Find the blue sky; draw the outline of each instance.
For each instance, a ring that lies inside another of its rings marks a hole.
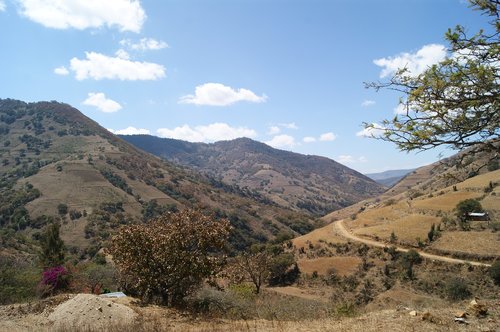
[[[363,122],[375,122],[393,116],[400,96],[390,91],[377,92],[364,89],[363,82],[387,79],[397,66],[406,65],[416,73],[446,56],[445,30],[458,24],[466,26],[471,33],[486,25],[486,18],[468,8],[464,0],[173,0],[133,1],[129,0],[0,0],[0,98],[13,98],[28,101],[54,100],[69,103],[106,128],[118,133],[145,133],[165,137],[207,142],[246,136],[285,150],[326,156],[364,173],[421,166],[436,161],[440,152],[436,150],[423,153],[401,153],[392,144],[363,137]]]

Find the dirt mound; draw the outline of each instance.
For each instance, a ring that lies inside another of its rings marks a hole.
[[[89,294],[78,294],[73,298],[57,306],[47,319],[54,322],[54,327],[59,328],[66,328],[77,327],[81,329],[84,327],[90,329],[99,329],[109,325],[124,324],[131,324],[135,320],[137,316],[136,312],[127,306],[116,302],[111,299]]]

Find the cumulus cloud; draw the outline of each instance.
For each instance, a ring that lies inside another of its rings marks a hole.
[[[122,106],[117,102],[111,99],[106,98],[105,94],[103,93],[88,93],[88,98],[84,101],[83,102],[84,105],[93,106],[99,109],[100,111],[108,113],[116,112],[121,109],[122,109]]]
[[[375,101],[371,100],[366,100],[362,102],[361,105],[361,106],[365,107],[369,107],[375,105],[376,103]]]
[[[158,64],[146,62],[130,61],[125,55],[125,53],[121,53],[116,57],[111,57],[95,52],[86,52],[86,59],[81,59],[73,58],[70,62],[70,68],[75,74],[76,80],[83,80],[91,78],[97,80],[106,79],[133,80],[156,80],[165,77],[165,70],[164,66]]]
[[[145,12],[138,0],[35,0],[18,0],[21,14],[29,19],[46,27],[58,29],[64,29],[73,28],[81,30],[89,28],[115,27],[122,31],[140,32],[141,28],[146,18]]]
[[[168,47],[168,44],[166,42],[157,40],[152,38],[142,38],[137,42],[133,42],[133,41],[129,39],[125,39],[120,41],[120,45],[121,45],[130,49],[135,50],[141,51],[154,50],[158,50],[163,49]]]
[[[298,129],[298,126],[293,122],[291,123],[281,123],[278,125],[284,128],[291,129]]]
[[[2,0],[0,0],[0,11],[5,11],[6,7],[5,2]]]
[[[319,140],[322,141],[334,141],[336,139],[336,135],[334,133],[330,132],[322,134],[321,133]]]
[[[268,135],[275,135],[280,133],[281,131],[281,129],[277,126],[271,126],[268,131]]]
[[[430,44],[424,46],[415,53],[402,53],[397,56],[377,59],[373,61],[377,66],[379,66],[383,68],[380,74],[381,79],[382,78],[393,75],[400,69],[405,68],[408,70],[408,74],[413,75],[419,75],[431,66],[445,59],[447,54],[445,46],[438,44]]]
[[[351,155],[340,155],[338,158],[338,162],[344,164],[364,163],[366,162],[368,162],[367,161],[366,157],[362,156],[356,158]]]
[[[245,101],[257,103],[265,102],[268,97],[264,95],[258,96],[250,90],[241,88],[237,90],[219,83],[206,83],[196,87],[194,95],[187,95],[180,98],[179,103],[193,104],[198,105],[221,106],[227,106],[240,101]]]
[[[69,74],[69,73],[68,69],[64,66],[61,66],[56,68],[55,67],[54,72],[55,74],[64,76]]]
[[[303,138],[303,142],[307,143],[311,143],[316,141],[316,138],[309,136]]]
[[[265,143],[275,148],[286,149],[290,149],[297,145],[293,136],[282,134],[282,135],[278,135],[273,137],[270,141],[266,141]]]
[[[126,127],[128,128],[118,130],[108,129],[107,130],[116,135],[149,135],[150,133],[151,132],[147,129],[142,129],[136,128],[132,126]]]
[[[255,130],[244,127],[232,127],[225,123],[214,123],[204,126],[197,126],[192,128],[187,124],[173,129],[163,128],[158,129],[157,132],[160,137],[173,138],[193,142],[212,142],[224,140],[230,140],[241,137],[255,138],[257,134]]]
[[[379,124],[375,123],[372,123],[372,127],[365,128],[362,130],[356,133],[356,136],[361,137],[377,137],[382,136],[385,131],[385,128]]]

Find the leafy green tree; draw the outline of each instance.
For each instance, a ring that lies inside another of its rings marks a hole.
[[[149,302],[154,300],[167,305],[175,305],[181,303],[184,297],[194,291],[204,279],[214,276],[225,263],[224,251],[230,231],[230,223],[226,220],[219,220],[195,210],[185,210],[177,213],[167,213],[145,224],[138,224],[123,227],[112,240],[107,252],[112,255],[121,279],[124,288],[131,293],[141,296],[144,300]]]
[[[500,105],[499,101],[500,83],[499,74],[500,50],[499,38],[500,34],[499,11],[500,2],[496,0],[469,0],[472,7],[490,17],[489,28],[470,36],[464,27],[459,25],[453,29],[449,29],[445,36],[449,44],[449,56],[439,63],[434,65],[418,75],[413,74],[406,68],[400,68],[388,82],[379,82],[365,83],[366,87],[377,90],[386,88],[402,93],[401,105],[405,111],[391,119],[383,120],[381,124],[364,124],[367,129],[373,129],[372,137],[395,143],[401,151],[428,150],[438,146],[444,146],[459,150],[474,146],[473,152],[488,151],[498,152],[500,148],[498,142],[500,130]]]
[[[479,201],[478,201],[474,199],[468,199],[461,201],[457,204],[456,209],[456,213],[458,218],[465,219],[465,217],[468,213],[475,212],[479,212],[483,211],[483,209]]]
[[[45,268],[53,267],[61,265],[64,261],[65,255],[65,248],[63,240],[60,237],[60,227],[59,223],[54,222],[47,225],[41,237],[40,241],[41,249],[39,257],[41,265]]]

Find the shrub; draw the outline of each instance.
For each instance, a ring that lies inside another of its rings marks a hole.
[[[496,260],[498,261],[494,262],[489,270],[489,274],[493,280],[495,284],[500,286],[500,261]]]
[[[57,267],[52,267],[45,270],[42,275],[42,279],[39,285],[40,296],[44,297],[56,293],[56,292],[67,288],[69,281],[69,276],[68,272],[64,266],[55,266]]]
[[[470,296],[471,295],[470,291],[466,282],[463,278],[459,278],[458,277],[451,279],[448,283],[446,287],[446,292],[449,299],[454,300],[462,300]]]
[[[222,252],[230,232],[230,226],[228,220],[217,220],[194,210],[186,210],[174,214],[168,213],[146,224],[132,225],[122,228],[116,236],[112,238],[111,244],[107,251],[112,255],[121,277],[121,281],[125,289],[133,294],[141,296],[143,300],[149,302],[155,300],[161,304],[172,305],[180,304],[185,296],[193,292],[201,283],[204,279],[215,275],[225,262],[225,257]]]
[[[458,218],[462,218],[468,213],[475,212],[479,212],[483,211],[482,207],[479,201],[478,201],[474,199],[467,199],[462,201],[461,201],[457,204],[456,209],[457,216]]]

